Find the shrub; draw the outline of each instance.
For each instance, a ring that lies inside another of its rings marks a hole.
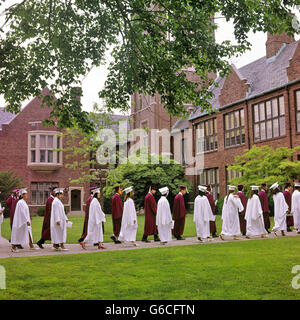
[[[45,208],[46,207],[40,207],[39,209],[38,207],[37,214],[39,216],[44,216]]]

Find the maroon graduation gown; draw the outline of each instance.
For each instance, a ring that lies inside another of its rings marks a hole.
[[[51,212],[52,204],[54,198],[55,197],[51,196],[47,199],[46,203],[44,215],[44,217],[42,229],[42,234],[41,238],[44,240],[51,240],[50,227]]]
[[[246,220],[244,219],[247,205],[247,199],[245,195],[242,191],[239,191],[237,194],[239,197],[241,201],[244,208],[245,209],[241,212],[239,214],[240,227],[242,234],[246,234]]]
[[[119,194],[117,193],[113,196],[112,201],[112,213],[113,231],[115,237],[118,237],[120,232],[122,219],[123,207],[122,200]]]
[[[285,200],[289,208],[289,211],[291,211],[291,202],[292,198],[291,193],[287,190],[286,189],[283,193],[283,194],[285,198]],[[287,227],[290,227],[294,225],[293,216],[287,216],[286,219]]]
[[[10,213],[10,222],[11,228],[12,228],[14,216],[15,211],[18,200],[18,199],[12,197],[12,196],[8,196],[10,197],[6,200],[6,203],[9,209]]]
[[[145,236],[156,235],[158,234],[157,229],[156,223],[157,205],[154,196],[150,193],[148,193],[145,198],[144,203],[145,217],[144,234]]]
[[[270,211],[268,201],[268,197],[265,191],[263,190],[261,190],[258,195],[259,195],[259,197],[261,204],[262,207],[264,220],[265,228],[268,229],[270,228],[270,216],[269,218]]]
[[[215,207],[216,209],[214,198],[212,194],[211,193],[207,193],[206,196],[208,198],[210,205],[213,215],[215,215]],[[216,224],[215,221],[210,221],[210,233],[214,234],[215,233],[217,232],[216,228]]]
[[[92,194],[88,199],[86,203],[85,214],[84,224],[83,228],[83,232],[81,238],[81,239],[85,239],[87,235],[88,227],[89,214],[89,210],[90,204],[93,198]]]
[[[173,218],[175,222],[174,224],[173,235],[176,236],[180,236],[184,233],[185,218],[187,214],[187,212],[185,206],[184,199],[183,195],[180,193],[178,194],[177,194],[174,200],[173,211]]]

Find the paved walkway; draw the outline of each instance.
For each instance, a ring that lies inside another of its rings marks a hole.
[[[247,239],[244,237],[240,237],[240,240],[233,240],[232,237],[225,237],[225,241],[223,241],[218,237],[211,240],[206,240],[203,242],[199,242],[196,237],[188,238],[182,241],[174,240],[170,242],[166,245],[163,245],[159,242],[154,242],[153,240],[149,243],[145,243],[137,240],[138,247],[133,246],[131,243],[121,244],[115,244],[112,242],[104,243],[106,250],[99,250],[92,245],[87,245],[87,250],[83,250],[79,244],[66,244],[65,247],[70,251],[57,251],[53,250],[51,244],[45,244],[44,247],[46,249],[31,250],[27,247],[22,250],[19,250],[19,253],[15,253],[11,252],[11,248],[9,243],[0,242],[0,258],[21,257],[45,256],[50,255],[82,254],[93,253],[101,251],[102,252],[112,251],[127,250],[135,250],[149,248],[165,247],[169,247],[191,245],[207,245],[217,243],[223,243],[244,241],[261,240],[266,240],[272,238],[277,238],[273,233],[268,235],[268,238],[262,239],[259,237],[254,237],[251,239]],[[296,231],[286,233],[286,237],[293,237],[300,236]],[[282,236],[278,232],[278,238],[281,238]]]

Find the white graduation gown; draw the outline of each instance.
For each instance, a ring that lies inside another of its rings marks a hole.
[[[28,226],[27,223],[28,221],[30,224],[30,217],[29,208],[27,204],[24,199],[20,199],[22,200],[19,200],[16,206],[13,222],[12,228],[11,239],[11,244],[14,245],[19,245],[17,244],[26,245],[30,243],[29,234],[33,243],[33,240],[31,226]]]
[[[292,195],[292,198],[291,211],[293,214],[294,224],[294,228],[296,229],[300,229],[300,192],[297,190],[295,190]]]
[[[193,219],[196,225],[197,237],[204,238],[209,238],[210,236],[210,221],[214,221],[214,219],[210,204],[207,197],[198,195],[195,200],[194,205],[194,217]]]
[[[156,223],[158,230],[159,235],[161,242],[165,242],[172,241],[172,217],[169,202],[165,196],[162,196],[159,200],[157,206],[157,210]]]
[[[89,211],[89,216],[87,234],[86,239],[85,237],[84,242],[89,242],[94,243],[103,242],[103,233],[102,222],[106,222],[105,214],[104,213],[99,202],[96,198],[93,198],[90,204]]]
[[[66,222],[68,219],[65,214],[64,207],[63,203],[56,196],[52,203],[51,211],[50,230],[51,237],[51,241],[53,244],[57,244],[66,243],[67,233],[67,229]],[[57,222],[60,222],[60,225],[57,225]]]
[[[136,241],[136,234],[138,225],[137,222],[137,217],[134,202],[131,198],[129,198],[125,201],[124,205],[120,232],[118,240],[121,241]],[[133,222],[136,221],[135,223]]]
[[[244,208],[239,197],[235,196],[231,193],[228,197],[226,196],[224,200],[224,204],[222,210],[222,221],[223,219],[222,228],[222,234],[228,236],[237,236],[241,234],[240,227],[239,217],[238,213],[243,211],[245,209]]]
[[[248,199],[246,212],[245,215],[245,219],[247,222],[247,229],[246,234],[249,236],[255,236],[262,235],[266,234],[265,225],[264,227],[263,211],[262,209],[260,200],[258,195],[254,194],[252,197]]]
[[[278,194],[273,195],[274,205],[274,220],[275,224],[272,230],[275,231],[286,231],[287,227],[286,220],[286,213],[288,210],[288,206],[285,200],[285,198],[282,192],[276,193]]]

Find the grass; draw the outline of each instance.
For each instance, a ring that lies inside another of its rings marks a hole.
[[[300,264],[299,248],[300,244],[300,237],[293,237],[240,242],[224,243],[178,247],[163,247],[125,251],[99,252],[79,255],[51,256],[1,259],[0,264],[6,268],[7,284],[7,290],[0,290],[0,299],[40,299],[44,300],[71,299],[96,299],[113,300],[134,299],[149,300],[156,299],[160,300],[177,299],[189,300],[212,299],[253,299],[257,300],[274,299],[300,299],[300,291],[292,288],[291,281],[295,275],[291,273],[292,267]]]
[[[84,217],[68,217],[73,223],[72,229],[67,229],[67,243],[77,243],[77,241],[80,237],[82,233],[83,225],[84,221]],[[40,239],[43,221],[43,217],[37,217],[33,217],[32,224],[33,238],[35,243]],[[184,237],[196,237],[196,232],[195,224],[193,221],[193,215],[189,214],[186,220],[184,232]],[[112,222],[111,215],[106,215],[106,219],[104,237],[104,242],[111,242],[110,236],[112,235]],[[141,240],[143,235],[144,227],[144,216],[138,216],[138,223],[137,240]],[[10,228],[9,219],[5,219],[2,225],[2,236],[9,239],[11,233]],[[216,219],[217,228],[217,232],[220,233],[221,231],[221,224],[222,226],[221,216],[218,215]],[[271,223],[273,226],[273,218],[271,218]],[[153,240],[153,235],[148,238]],[[50,243],[48,240],[46,243]]]

